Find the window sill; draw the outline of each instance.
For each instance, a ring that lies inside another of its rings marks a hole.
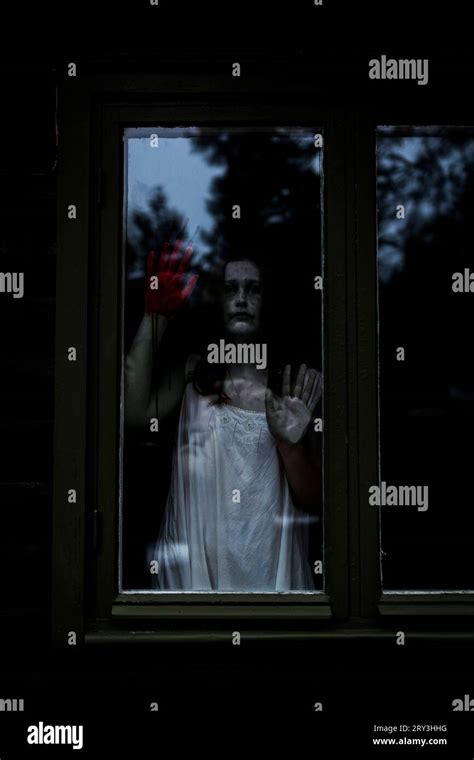
[[[336,629],[332,626],[321,630],[295,629],[267,630],[247,629],[240,631],[242,642],[261,643],[320,643],[343,642],[356,644],[361,643],[380,644],[393,643],[396,634],[393,629],[387,630],[376,628],[342,628]],[[86,645],[119,645],[135,643],[140,644],[202,644],[229,643],[232,639],[233,631],[214,628],[205,630],[188,629],[147,630],[120,630],[108,628],[100,629],[87,632],[84,639]],[[431,629],[420,629],[405,632],[411,642],[422,646],[427,643],[438,644],[463,643],[471,647],[474,642],[474,629],[465,631],[444,629],[435,631]]]
[[[206,593],[198,600],[195,594],[178,594],[162,595],[158,600],[157,595],[123,595],[118,597],[112,606],[112,619],[131,619],[142,620],[147,619],[214,620],[289,620],[331,620],[332,613],[328,597],[322,594],[300,595],[266,595],[256,594],[249,601],[249,595],[211,595]]]
[[[381,616],[474,616],[474,594],[470,592],[412,592],[400,593],[394,592],[385,594],[379,599],[378,609]]]

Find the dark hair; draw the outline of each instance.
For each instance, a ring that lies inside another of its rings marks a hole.
[[[212,343],[218,343],[224,333],[224,327],[222,319],[222,312],[217,297],[214,308],[209,316],[210,329],[206,333],[201,342],[200,358],[192,375],[192,383],[195,390],[201,395],[205,396],[217,394],[216,404],[230,399],[223,391],[224,382],[227,369],[227,365],[219,363],[211,364],[207,361],[207,346]],[[276,378],[281,368],[274,350],[274,345],[269,328],[271,311],[271,272],[263,265],[261,253],[253,249],[245,248],[234,251],[223,260],[220,269],[215,278],[215,285],[223,280],[226,266],[230,263],[241,261],[248,261],[254,264],[259,270],[262,283],[262,316],[259,334],[267,345],[267,349],[269,380],[269,387],[275,386]]]

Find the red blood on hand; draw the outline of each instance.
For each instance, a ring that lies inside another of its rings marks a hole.
[[[180,258],[181,241],[177,239],[172,254],[169,253],[169,244],[164,242],[159,260],[154,250],[150,251],[147,258],[147,268],[145,290],[145,311],[149,313],[155,313],[170,317],[174,315],[177,311],[189,298],[198,279],[198,275],[192,275],[186,278],[186,268],[192,253],[192,245],[188,246]]]

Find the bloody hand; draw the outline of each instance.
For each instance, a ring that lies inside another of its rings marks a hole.
[[[191,294],[199,275],[191,275],[187,281],[185,277],[187,265],[192,253],[192,245],[188,246],[182,256],[180,256],[181,241],[177,239],[172,254],[169,253],[169,245],[167,241],[163,245],[159,261],[155,251],[150,251],[147,258],[147,270],[145,290],[145,311],[149,313],[155,313],[170,317],[174,315]]]

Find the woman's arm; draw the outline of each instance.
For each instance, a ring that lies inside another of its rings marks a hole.
[[[313,415],[322,392],[322,375],[314,369],[308,369],[304,364],[299,367],[294,383],[292,383],[290,364],[285,366],[282,381],[282,396],[280,397],[267,388],[265,397],[267,421],[270,431],[274,436],[287,478],[296,506],[315,512],[319,507],[321,488],[321,466],[316,444],[311,427]],[[312,444],[311,450],[307,444]]]
[[[322,493],[321,482],[321,463],[319,458],[312,455],[304,444],[300,443],[293,444],[282,441],[277,441],[276,445],[281,458],[292,496],[296,507],[301,508],[309,512],[320,512],[320,502]]]
[[[159,383],[158,388],[153,392],[151,386],[153,363],[153,332],[155,332],[155,352],[159,357],[159,348],[168,324],[168,320],[164,315],[145,313],[125,361],[125,420],[128,425],[135,426],[148,426],[152,418],[156,417],[157,411],[162,419],[169,415],[180,401],[184,388],[184,366],[174,367],[172,376]],[[155,331],[152,323],[155,318]]]
[[[185,271],[191,255],[191,246],[187,248],[184,255],[180,257],[180,241],[177,241],[171,253],[168,246],[165,242],[159,260],[153,251],[148,255],[145,295],[145,313],[125,361],[125,420],[129,425],[147,426],[158,413],[161,419],[166,417],[181,400],[185,383],[185,369],[183,361],[174,366],[159,383],[157,390],[153,392],[151,386],[153,367],[153,355],[159,356],[159,348],[168,325],[169,320],[188,299],[197,280],[197,275],[193,275],[186,282]],[[163,378],[162,368],[158,366],[159,373]]]

